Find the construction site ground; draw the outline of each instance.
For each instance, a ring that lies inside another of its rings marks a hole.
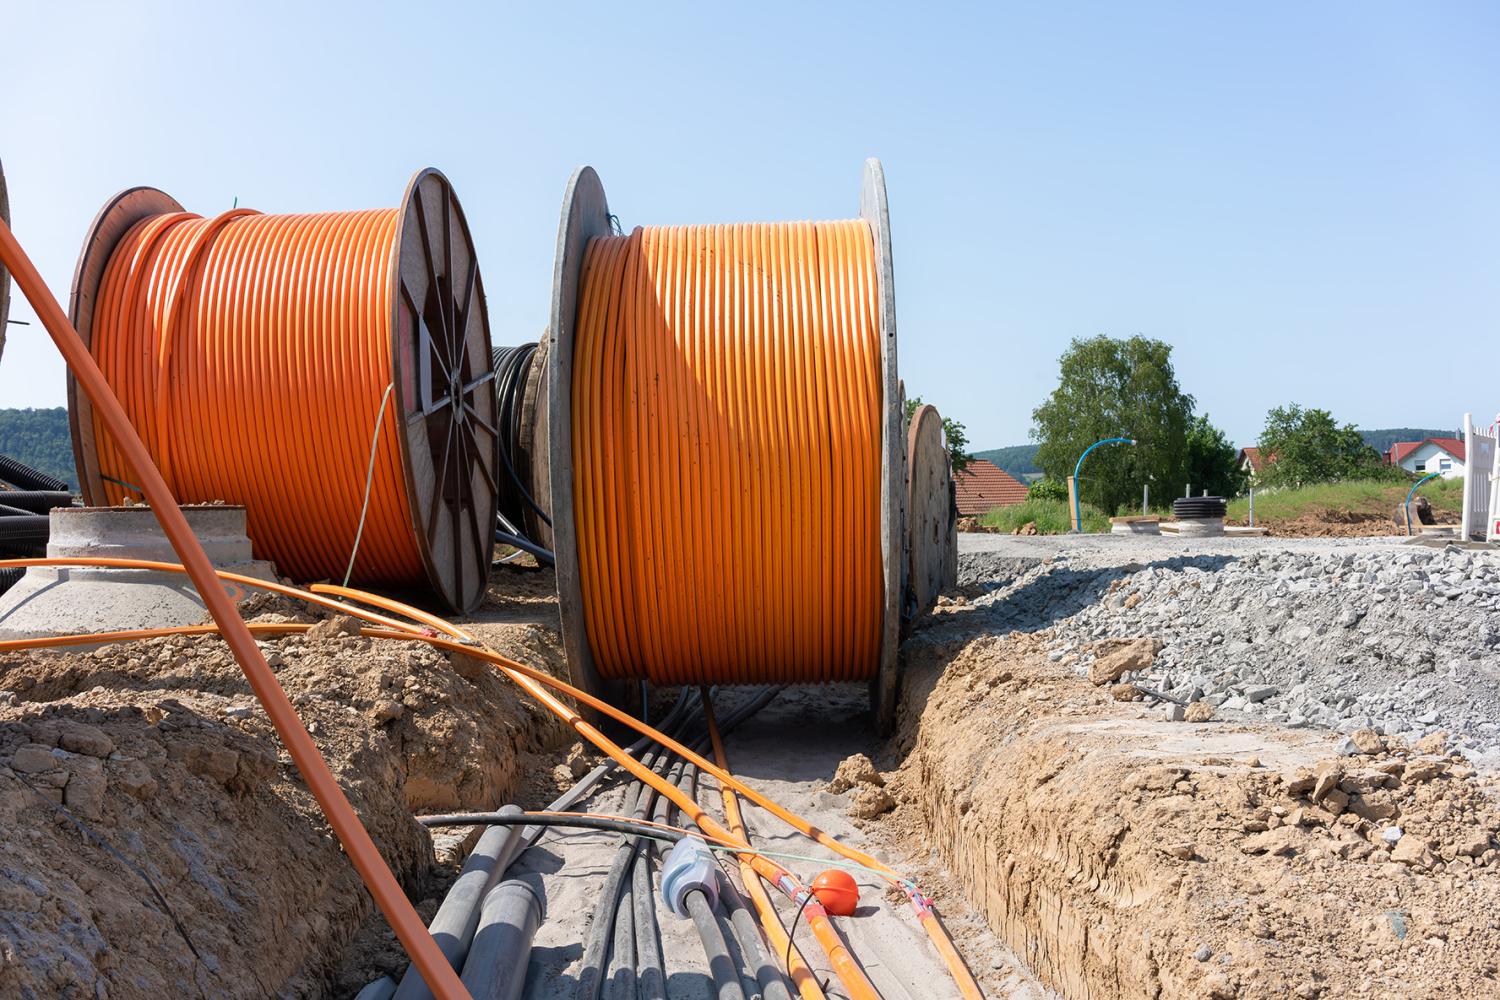
[[[1131,681],[1203,668],[1215,649],[1254,665],[1255,647],[1198,607],[1167,636],[1139,634],[1188,597],[1257,552],[1274,567],[1303,557],[1342,567],[1343,546],[1438,582],[1445,615],[1464,605],[1447,590],[1488,602],[1488,556],[1406,565],[1396,544],[1334,541],[1018,538],[965,535],[961,584],[905,643],[906,676],[897,736],[882,743],[867,725],[860,688],[791,689],[729,738],[735,773],[830,830],[914,876],[933,897],[991,997],[1500,996],[1500,821],[1483,729],[1470,725],[1466,744],[1441,737],[1444,712],[1469,725],[1437,694],[1432,726],[1353,704],[1348,719],[1372,725],[1353,732],[1278,722],[1230,707],[1254,682],[1238,674],[1179,722],[1169,701],[1147,699]],[[345,997],[406,963],[222,645],[213,639],[173,639],[85,652],[38,652],[0,657],[0,992],[0,997]],[[411,644],[370,642],[333,617],[306,636],[267,642],[271,661],[364,820],[424,916],[431,915],[461,860],[462,832],[432,840],[413,817],[432,811],[544,805],[575,773],[575,737],[488,671]],[[537,941],[527,995],[566,996],[613,842],[603,834],[550,833],[525,864],[546,882],[549,912]],[[955,995],[906,910],[869,883],[858,915],[839,924],[886,997]],[[476,628],[501,653],[563,673],[549,573],[512,569],[499,573]],[[1478,639],[1433,640],[1437,681],[1462,666],[1472,687],[1492,686],[1496,663],[1482,627]],[[688,927],[662,914],[673,995],[708,995]],[[1349,672],[1363,667],[1384,620],[1376,608],[1348,630]],[[754,835],[769,848],[824,856],[752,809]],[[303,609],[267,599],[246,614],[312,620]],[[718,812],[718,790],[706,780],[698,798]],[[592,804],[607,811],[618,804],[618,785]]]

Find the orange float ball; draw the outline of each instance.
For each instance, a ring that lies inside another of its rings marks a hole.
[[[844,869],[829,869],[819,874],[814,880],[811,887],[813,894],[829,913],[839,916],[849,916],[853,914],[857,906],[859,898],[859,888],[853,877]]]

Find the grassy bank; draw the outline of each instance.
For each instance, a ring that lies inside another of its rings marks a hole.
[[[1409,484],[1375,481],[1352,481],[1273,491],[1257,491],[1255,498],[1256,524],[1272,528],[1330,530],[1340,526],[1363,533],[1395,533],[1394,512],[1411,488]],[[1461,479],[1433,480],[1423,485],[1417,494],[1429,499],[1439,522],[1456,522],[1462,514],[1463,483]],[[1229,503],[1228,521],[1237,524],[1248,523],[1249,498],[1239,498]]]
[[[1011,532],[1030,523],[1034,523],[1039,534],[1062,534],[1071,530],[1070,515],[1066,501],[1033,499],[1021,504],[995,508],[981,518],[981,524],[1006,532]],[[1085,504],[1082,508],[1084,532],[1107,532],[1110,528],[1108,517],[1092,506]]]

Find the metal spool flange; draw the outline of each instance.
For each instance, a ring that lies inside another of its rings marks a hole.
[[[439,171],[428,168],[415,174],[406,188],[398,218],[391,269],[391,359],[394,387],[392,407],[400,422],[400,460],[409,500],[410,522],[430,587],[449,609],[471,611],[485,596],[492,562],[497,477],[495,439],[498,408],[494,395],[487,308],[472,238],[451,185]],[[174,199],[154,188],[137,186],[114,196],[94,219],[78,261],[70,301],[70,317],[86,345],[92,342],[95,301],[106,265],[125,233],[145,217],[185,211]],[[93,410],[70,373],[68,379],[69,409],[75,459],[85,502],[98,507],[106,503],[94,434]]]

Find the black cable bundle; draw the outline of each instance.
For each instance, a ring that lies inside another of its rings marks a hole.
[[[69,488],[67,483],[31,468],[6,456],[0,455],[0,479],[21,489],[67,493]]]
[[[522,405],[528,378],[539,345],[535,342],[513,347],[492,349],[498,407],[497,430],[497,450],[504,473],[498,485],[497,512],[501,530],[496,539],[529,552],[542,562],[552,564],[551,552],[536,542],[539,524],[551,525],[550,518],[533,497],[522,475],[521,464]]]
[[[1196,519],[1222,519],[1227,514],[1227,503],[1224,497],[1201,496],[1197,497],[1176,498],[1173,502],[1173,513],[1177,518]]]

